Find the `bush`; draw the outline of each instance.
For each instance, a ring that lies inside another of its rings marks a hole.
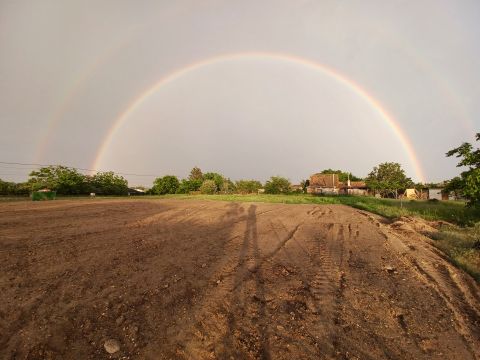
[[[229,179],[224,179],[224,183],[223,181],[221,188],[220,186],[220,192],[224,193],[225,194],[230,194],[235,193],[236,189],[236,185]]]
[[[258,189],[262,188],[262,184],[258,181],[254,180],[238,180],[236,183],[236,191],[241,194],[245,194],[256,193],[258,192]]]
[[[215,194],[216,190],[217,190],[217,186],[214,180],[205,180],[202,184],[200,188],[200,192],[203,194]]]
[[[265,187],[265,193],[272,194],[290,193],[290,186],[291,185],[289,180],[285,178],[277,176],[275,177],[276,176],[272,177],[266,182]]]
[[[200,188],[202,184],[202,180],[197,179],[195,180],[191,180],[183,179],[180,184],[176,192],[180,194],[187,194],[191,192],[198,191]]]
[[[180,186],[180,182],[176,176],[167,175],[163,177],[155,179],[154,184],[154,185],[150,191],[154,194],[162,195],[167,194],[175,194]]]
[[[216,173],[212,172],[208,172],[203,175],[203,180],[212,180],[215,182],[216,186],[216,191],[218,191],[221,189],[224,182],[224,178],[223,175]]]

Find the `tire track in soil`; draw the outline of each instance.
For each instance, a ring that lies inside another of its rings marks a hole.
[[[444,261],[445,257],[443,254],[437,254],[438,249],[429,249],[434,246],[424,242],[423,235],[415,233],[416,239],[420,238],[421,242],[416,241],[415,243],[410,239],[406,237],[400,237],[389,229],[385,229],[382,225],[378,225],[380,229],[387,239],[394,242],[403,244],[405,251],[402,251],[400,258],[407,266],[415,271],[419,279],[436,293],[453,316],[455,328],[462,338],[470,354],[475,358],[480,358],[480,349],[476,344],[480,344],[480,305],[476,300],[476,296],[470,293],[470,286],[464,286],[451,276],[452,272],[457,277],[465,277],[465,275],[461,276],[458,269],[453,268],[448,262]],[[374,222],[378,223],[372,216],[368,215],[369,219]],[[465,283],[470,284],[471,279],[463,279]],[[429,255],[419,254],[420,251],[429,253]],[[394,248],[399,251],[398,244]],[[406,248],[413,251],[407,252]]]

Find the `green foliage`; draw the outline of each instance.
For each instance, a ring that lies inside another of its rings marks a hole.
[[[203,174],[200,168],[196,167],[192,168],[192,169],[188,178],[188,180],[193,181],[194,181],[198,180],[203,181]]]
[[[411,179],[406,177],[404,171],[399,163],[385,162],[374,168],[365,180],[368,187],[378,193],[383,197],[388,197],[392,195],[396,198],[398,197],[398,191],[404,189],[415,186]]]
[[[32,171],[29,176],[30,176],[29,182],[32,186],[32,190],[37,190],[45,188],[56,191],[58,194],[67,195],[76,195],[85,193],[87,189],[85,180],[85,176],[74,169],[63,166],[49,166],[47,167],[43,167],[36,171]]]
[[[472,275],[476,280],[480,282],[480,223],[476,223],[474,226],[468,227],[461,227],[450,225],[443,225],[438,232],[433,234],[434,244],[452,258],[452,262]]]
[[[21,183],[7,182],[0,179],[0,195],[3,196],[25,196],[30,194],[31,188],[30,184],[26,183]]]
[[[355,176],[348,172],[345,172],[341,170],[326,169],[319,172],[322,174],[338,174],[339,176],[339,181],[343,182],[347,182],[348,178],[349,179],[352,181],[361,181],[362,179],[356,176]]]
[[[169,175],[163,176],[165,177],[155,179],[154,184],[150,192],[154,194],[160,195],[169,194],[175,194],[180,186],[180,182],[176,176]]]
[[[470,206],[480,206],[480,147],[474,150],[472,144],[468,143],[463,143],[462,145],[446,153],[447,157],[455,156],[462,159],[457,165],[459,167],[468,167],[468,170],[461,173],[461,179],[456,178],[452,179],[447,186],[446,191],[453,188],[461,193],[467,199]],[[476,141],[480,141],[480,133],[476,133]]]
[[[87,192],[93,192],[100,195],[124,195],[128,194],[128,184],[127,180],[120,176],[112,172],[100,172],[92,176],[87,176],[86,180],[89,186]]]
[[[200,188],[203,182],[201,179],[191,180],[186,179],[182,179],[179,186],[177,190],[177,193],[182,194],[187,194],[194,191],[198,191]]]
[[[450,194],[453,193],[457,199],[458,198],[463,197],[463,190],[465,187],[465,180],[457,176],[450,180],[446,182],[446,183],[443,189],[442,188],[442,193],[446,194]]]
[[[285,194],[290,192],[290,185],[291,185],[289,180],[285,178],[277,176],[273,176],[266,182],[265,187],[265,193],[270,194],[279,194],[283,193]]]
[[[211,194],[209,195],[215,194],[217,190],[217,186],[214,180],[212,180],[206,179],[202,184],[200,188],[200,192],[203,194]]]
[[[124,195],[128,194],[128,183],[126,179],[112,172],[100,172],[92,176],[87,176],[80,173],[75,169],[63,166],[47,166],[31,172],[29,181],[25,184],[17,184],[17,193],[23,194],[27,192],[34,191],[46,188],[55,191],[60,195],[85,195],[93,192],[100,195]]]
[[[235,183],[228,178],[224,179],[224,180],[220,189],[220,192],[226,194],[230,194],[236,192],[237,189]]]
[[[216,187],[216,191],[220,191],[225,180],[223,176],[221,174],[213,172],[208,172],[203,175],[203,180],[213,180],[215,183]]]
[[[241,194],[246,194],[257,193],[258,189],[262,189],[262,185],[259,181],[253,180],[237,180],[235,186],[236,184],[236,191]]]

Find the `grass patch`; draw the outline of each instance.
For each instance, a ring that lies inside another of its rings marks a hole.
[[[461,268],[475,278],[477,282],[480,282],[480,222],[471,227],[463,228],[455,226],[443,226],[439,232],[435,233],[432,237],[436,246],[449,256],[452,262],[457,266]]]

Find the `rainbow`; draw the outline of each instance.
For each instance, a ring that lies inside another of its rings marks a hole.
[[[73,84],[69,90],[63,91],[63,97],[58,108],[54,110],[50,117],[48,122],[37,146],[36,157],[35,162],[41,162],[41,160],[45,154],[46,150],[52,139],[53,135],[64,118],[72,106],[74,102],[85,88],[88,82],[93,76],[97,70],[106,65],[111,58],[130,43],[131,39],[131,33],[127,37],[107,48],[98,56],[94,58],[92,63],[88,66],[73,79]]]
[[[99,147],[92,166],[93,169],[98,169],[105,152],[110,145],[115,134],[133,112],[141,106],[145,101],[162,87],[191,72],[201,68],[223,62],[244,58],[253,58],[268,59],[292,63],[303,66],[328,76],[344,86],[351,91],[359,96],[374,109],[391,129],[399,140],[407,154],[415,171],[416,176],[420,181],[425,182],[425,177],[420,162],[417,157],[413,145],[399,124],[384,108],[379,102],[364,89],[352,80],[332,69],[320,63],[304,58],[288,54],[268,52],[240,52],[219,55],[202,60],[177,69],[164,76],[145,90],[132,100],[129,104],[118,116],[113,122],[104,139]]]

